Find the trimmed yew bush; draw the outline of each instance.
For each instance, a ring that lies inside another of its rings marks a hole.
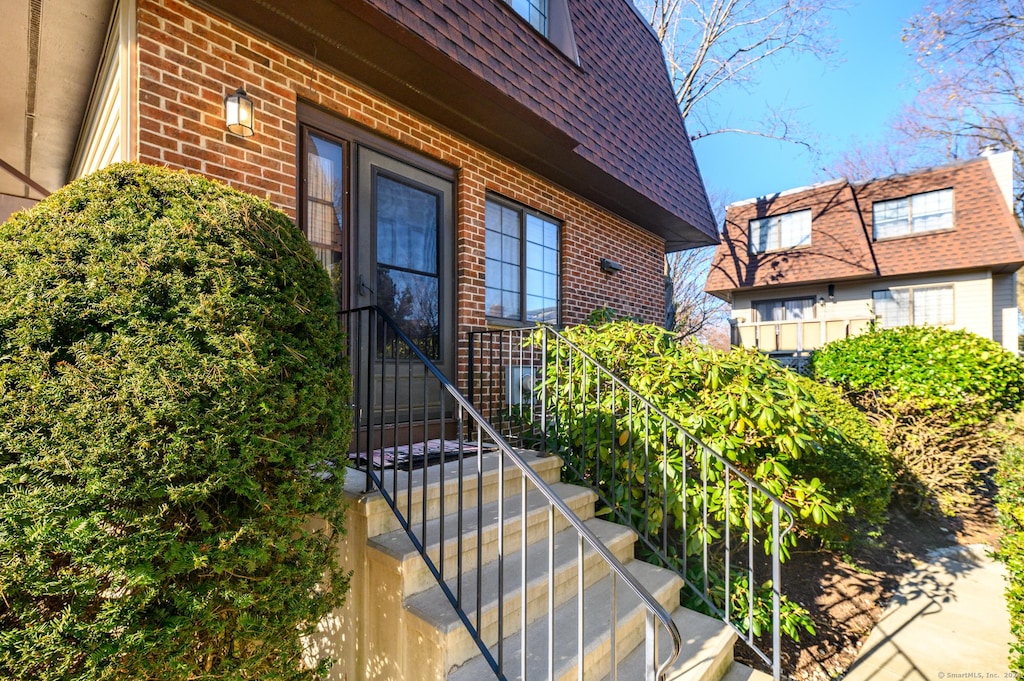
[[[0,227],[0,677],[30,679],[313,679],[318,675],[303,663],[301,636],[342,602],[348,579],[333,559],[335,535],[341,530],[342,467],[332,463],[347,450],[349,383],[330,282],[298,228],[270,204],[194,175],[120,163],[73,183]]]

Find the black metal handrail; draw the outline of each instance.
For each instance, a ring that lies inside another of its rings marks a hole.
[[[794,525],[794,514],[780,499],[708,446],[562,334],[547,325],[528,328],[478,330],[469,333],[468,394],[479,411],[513,443],[558,454],[578,481],[593,487],[613,517],[634,529],[649,558],[678,571],[691,592],[714,614],[734,629],[755,655],[771,667],[775,680],[781,679],[781,571],[779,547]],[[758,575],[771,570],[771,649],[767,652],[759,646],[755,618],[759,600]],[[724,508],[716,513],[709,510],[716,495],[724,500]],[[770,514],[770,528],[759,527]]]
[[[583,616],[585,608],[583,559],[586,548],[600,556],[612,577],[613,593],[621,581],[645,606],[647,680],[661,679],[680,653],[682,639],[672,617],[530,465],[481,414],[383,310],[369,306],[341,314],[348,335],[349,359],[353,377],[354,417],[354,452],[349,465],[365,473],[366,492],[376,489],[382,494],[498,678],[507,679],[505,595],[520,586],[519,625],[523,641],[518,654],[518,678],[525,678],[527,656],[547,656],[548,678],[554,678],[556,653],[554,574],[554,538],[557,525],[572,527],[576,531],[577,589],[577,627],[574,636],[580,670],[584,664]],[[548,577],[546,650],[527,649],[525,635],[527,624],[527,553],[531,548],[527,536],[526,506],[529,487],[542,495],[547,508],[546,547]],[[497,635],[490,638],[483,635],[481,568],[484,563],[483,533],[477,530],[475,542],[464,539],[463,522],[475,519],[477,528],[482,527],[484,473],[481,452],[492,446],[498,457]],[[505,462],[512,462],[519,475],[521,575],[519,584],[505,584],[506,520],[514,521],[514,515],[506,515]],[[428,524],[428,483],[437,480],[441,486],[438,499],[440,518],[445,516],[446,485],[455,485],[456,543],[454,566],[445,558],[443,521],[431,530]],[[412,475],[417,466],[412,452],[421,450],[426,456],[435,440],[441,445],[435,474]],[[616,666],[615,632],[617,615],[614,601],[610,609],[611,650],[609,664],[612,671]],[[658,622],[670,637],[672,648],[659,663]],[[446,484],[446,467],[457,467],[458,476]],[[443,548],[435,555],[428,549],[435,538]],[[565,643],[561,643],[557,652],[564,655]],[[476,467],[469,464],[475,450]]]

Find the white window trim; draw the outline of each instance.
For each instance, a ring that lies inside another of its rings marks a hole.
[[[748,252],[753,255],[782,251],[809,246],[812,242],[813,220],[811,209],[804,209],[767,217],[751,219],[748,223]],[[796,241],[783,241],[784,223],[790,220],[799,221],[796,227],[801,230]],[[767,243],[761,243],[754,238],[755,230],[759,233],[762,225],[765,221],[769,223],[767,239]],[[806,232],[802,231],[804,225],[799,223],[806,223]]]
[[[886,240],[939,232],[955,229],[955,195],[952,187],[917,193],[902,197],[872,202],[872,236],[875,241]],[[920,230],[914,230],[914,218],[913,207],[914,199],[947,192],[950,196],[949,225],[932,229]],[[877,214],[878,209],[887,205],[896,203],[902,201],[907,201],[906,229],[898,233],[879,237],[877,227],[878,223]]]
[[[955,286],[951,283],[914,286],[903,286],[872,290],[872,310],[876,317],[880,317],[876,308],[875,295],[882,293],[909,292],[909,310],[910,322],[906,324],[887,324],[882,317],[881,328],[897,328],[903,326],[920,326],[926,324],[918,322],[915,318],[914,297],[916,292],[931,290],[949,290],[950,294],[948,319],[936,323],[930,322],[925,322],[935,326],[953,326],[956,322]]]

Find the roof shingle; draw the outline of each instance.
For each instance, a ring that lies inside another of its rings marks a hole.
[[[855,184],[842,180],[729,206],[721,237],[704,290],[721,296],[735,290],[861,278],[884,277],[985,268],[1009,272],[1024,266],[1024,236],[1005,200],[987,159],[981,158],[957,164]],[[879,240],[872,239],[872,203],[945,188],[954,189],[954,229]],[[812,212],[812,233],[810,245],[760,254],[748,253],[749,220],[810,208]]]

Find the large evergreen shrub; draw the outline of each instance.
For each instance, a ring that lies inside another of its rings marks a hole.
[[[199,177],[131,164],[119,164],[73,183],[0,227],[0,678],[21,679],[314,679],[303,663],[300,636],[341,602],[348,580],[334,560],[334,536],[341,528],[342,468],[331,463],[347,449],[349,385],[330,283],[299,230],[270,204]],[[327,520],[327,528],[309,522],[314,516]]]
[[[797,380],[813,400],[815,410],[824,421],[841,433],[842,437],[825,440],[821,448],[812,456],[805,456],[793,463],[793,473],[808,478],[818,477],[826,482],[827,491],[839,508],[839,515],[847,522],[820,529],[819,533],[831,543],[841,544],[859,530],[876,531],[884,522],[893,490],[894,478],[890,453],[885,441],[863,413],[847,401],[841,391],[833,387],[799,376]]]
[[[996,557],[1005,564],[1008,572],[1006,592],[1007,606],[1009,611],[1011,630],[1014,639],[1010,647],[1011,667],[1017,674],[1024,673],[1024,452],[1017,443],[1009,447],[998,463],[996,478],[998,489],[996,500],[999,521],[1003,531]]]
[[[883,448],[859,429],[865,425],[833,402],[831,392],[821,405],[809,382],[760,353],[743,351],[721,352],[696,343],[680,342],[662,328],[626,321],[566,329],[565,336],[703,442],[793,508],[798,520],[798,533],[841,544],[865,526],[881,521],[891,480]],[[570,353],[564,345],[548,343],[549,361],[572,362],[564,373],[549,372],[544,391],[555,411],[553,431],[570,470],[601,489],[616,515],[624,516],[645,535],[672,537],[668,558],[696,584],[707,583],[720,609],[728,593],[730,615],[737,626],[744,629],[748,611],[746,573],[731,562],[744,559],[742,548],[749,540],[785,557],[787,546],[772,547],[767,539],[771,521],[771,505],[766,496],[748,490],[718,461],[686,441],[662,441],[660,416],[630,402],[625,391],[612,389],[607,380],[599,387],[597,373],[582,366],[579,353]],[[811,629],[811,622],[801,607],[787,601],[783,605],[783,630],[795,639],[800,627]],[[753,632],[759,636],[769,623],[770,585],[757,584]],[[721,540],[730,532],[734,553],[728,559]],[[748,537],[747,524],[752,517],[756,537]]]

